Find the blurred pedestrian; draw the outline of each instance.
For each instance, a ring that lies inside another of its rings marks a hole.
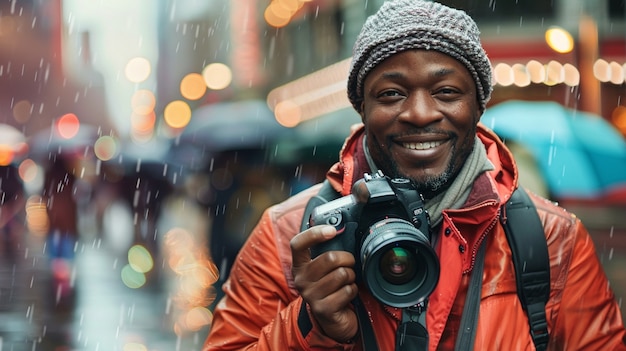
[[[22,235],[25,231],[24,218],[25,202],[25,192],[24,187],[16,166],[12,164],[4,166],[0,166],[0,228],[2,251],[2,256],[8,259],[10,263],[15,263],[15,258],[22,242]]]
[[[283,178],[276,172],[275,167],[265,165],[264,151],[259,149],[224,150],[216,156],[211,176],[211,192],[213,196],[210,206],[210,213],[213,215],[209,235],[210,239],[209,243],[211,257],[220,270],[220,276],[215,285],[218,299],[222,296],[221,285],[227,277],[234,262],[239,249],[247,239],[250,231],[261,217],[262,213],[269,205],[284,200],[287,196]]]
[[[46,204],[49,226],[46,242],[46,249],[50,262],[52,277],[52,287],[56,304],[72,303],[75,294],[73,281],[74,267],[74,260],[79,237],[77,216],[78,210],[75,196],[76,176],[76,169],[72,157],[65,154],[58,154],[46,167],[44,177],[43,192],[42,196]]]
[[[428,237],[421,252],[393,248],[373,265],[380,264],[381,271],[358,270],[354,265],[366,262],[368,253],[355,255],[342,248],[318,251],[320,245],[335,238],[359,245],[371,250],[370,241],[386,242],[390,234],[399,235],[385,218],[392,206],[378,208],[380,221],[367,228],[372,212],[342,211],[364,215],[356,225],[366,224],[364,239],[345,237],[359,232],[341,226],[317,225],[301,231],[301,221],[307,201],[319,191],[319,186],[308,189],[266,211],[236,259],[229,278],[223,287],[225,296],[216,307],[213,323],[203,350],[421,350],[535,350],[528,320],[546,314],[547,350],[626,350],[624,327],[620,311],[586,228],[574,215],[535,194],[530,195],[545,231],[550,279],[544,282],[550,296],[546,306],[526,313],[517,295],[516,268],[505,232],[507,203],[518,185],[518,170],[512,154],[495,134],[479,123],[492,91],[492,67],[481,45],[477,25],[466,13],[434,2],[415,0],[389,0],[365,23],[355,44],[348,80],[348,98],[365,123],[346,139],[339,160],[327,173],[327,180],[348,206],[361,203],[348,196],[366,174],[406,179],[424,200],[424,205],[410,214],[428,225],[419,232]],[[423,271],[433,269],[430,250],[441,264],[432,291],[409,307],[376,298],[382,293],[371,289],[371,280],[384,279],[392,296],[401,301]],[[407,263],[413,265],[415,278],[397,284]],[[386,258],[392,258],[389,271],[382,271]],[[426,258],[416,263],[403,254]],[[364,195],[359,186],[354,196]],[[378,234],[379,222],[386,231]],[[541,286],[541,278],[530,281]]]

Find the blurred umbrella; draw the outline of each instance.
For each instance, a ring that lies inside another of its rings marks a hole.
[[[0,124],[0,165],[4,166],[9,164],[17,159],[21,158],[28,150],[28,146],[24,134],[14,127],[7,124]]]
[[[68,137],[62,136],[54,126],[45,130],[41,131],[30,137],[28,142],[30,147],[30,157],[40,161],[46,161],[51,160],[58,155],[79,156],[83,157],[93,153],[93,148],[94,144],[101,134],[100,129],[90,125],[80,124],[79,128],[75,135]]]
[[[268,145],[283,135],[289,133],[290,129],[279,124],[265,102],[260,100],[249,100],[245,101],[217,103],[200,107],[193,111],[191,120],[174,145],[171,151],[175,158],[196,169],[201,168],[216,153],[229,150],[262,148]]]
[[[106,166],[113,166],[118,168],[125,176],[148,175],[154,179],[165,180],[174,185],[182,175],[181,166],[181,161],[173,158],[169,152],[170,144],[170,140],[158,140],[154,139],[149,142],[141,143],[137,143],[129,140],[121,144],[119,148],[120,152],[117,156],[105,162]]]
[[[188,142],[205,146],[209,149],[214,151],[244,148],[251,148],[264,145],[268,142],[277,138],[283,133],[287,133],[289,129],[279,124],[265,102],[260,100],[250,100],[244,101],[212,104],[198,108],[193,112],[191,121],[181,136],[181,142]]]
[[[353,125],[361,123],[360,116],[351,108],[346,108],[305,121],[297,125],[292,132],[286,135],[279,140],[276,152],[276,158],[281,162],[291,162],[299,160],[317,161],[322,163],[331,164],[337,161],[339,157],[339,152]]]
[[[626,140],[613,126],[601,117],[587,113],[566,108],[554,102],[507,101],[489,108],[485,112],[481,121],[504,139],[516,142],[527,148],[538,164],[552,196],[558,199],[597,199],[616,189],[626,187]]]

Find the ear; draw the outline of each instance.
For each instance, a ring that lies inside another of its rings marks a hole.
[[[480,108],[481,107],[477,107],[475,116],[476,116],[475,124],[477,124],[479,123],[482,116],[484,112],[485,111]]]
[[[360,105],[359,114],[361,116],[361,120],[364,124],[365,123],[365,119],[364,106],[364,101],[361,101]]]

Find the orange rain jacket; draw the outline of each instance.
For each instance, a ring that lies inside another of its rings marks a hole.
[[[466,204],[462,209],[444,211],[440,235],[436,248],[441,266],[439,283],[430,297],[427,312],[427,323],[429,334],[429,350],[453,350],[476,252],[482,240],[487,240],[479,318],[474,350],[534,350],[527,319],[518,299],[511,253],[499,216],[500,210],[517,184],[517,171],[511,154],[492,132],[479,124],[478,135],[486,147],[488,156],[496,169],[477,178]],[[224,287],[225,296],[216,307],[212,327],[202,350],[361,350],[360,343],[340,344],[324,335],[316,324],[307,335],[302,335],[297,322],[303,301],[292,285],[290,239],[298,233],[305,204],[320,188],[316,185],[267,210],[241,250]],[[588,232],[576,217],[550,202],[533,195],[546,234],[551,264],[551,293],[547,306],[548,326],[550,337],[549,350],[626,350],[624,326],[620,312]],[[340,154],[340,161],[329,170],[327,177],[342,195],[349,195],[353,183],[369,171],[367,164],[357,157],[363,134],[362,127],[348,138]],[[401,310],[380,304],[362,287],[360,296],[370,315],[377,341],[381,351],[394,351],[396,330],[401,317]]]

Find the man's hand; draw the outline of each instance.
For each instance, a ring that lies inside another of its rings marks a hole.
[[[358,295],[354,269],[355,260],[353,255],[346,251],[329,251],[322,254],[312,260],[309,249],[315,245],[331,239],[336,235],[335,227],[328,225],[319,225],[308,229],[297,235],[290,242],[291,246],[293,263],[292,270],[295,286],[304,300],[310,307],[310,311],[326,335],[339,342],[345,342],[355,337],[358,331],[358,323],[356,315],[350,303]]]

